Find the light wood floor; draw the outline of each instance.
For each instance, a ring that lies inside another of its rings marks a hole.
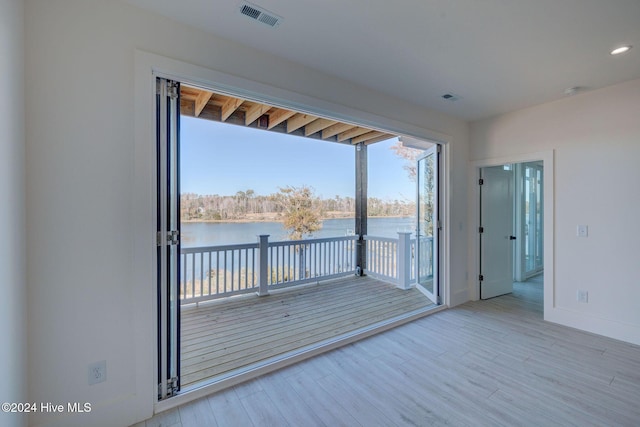
[[[185,387],[236,369],[313,344],[420,309],[432,307],[432,303],[416,289],[401,290],[392,285],[367,277],[351,276],[293,289],[286,289],[265,297],[250,295],[219,301],[193,309],[183,309],[181,323],[181,386]]]
[[[485,301],[473,302],[429,316],[169,411],[140,424],[147,427],[236,426],[396,426],[640,426],[640,347],[542,321],[541,283],[515,283],[515,293]]]

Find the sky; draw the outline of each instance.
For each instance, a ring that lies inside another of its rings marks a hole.
[[[230,195],[252,188],[257,196],[278,193],[280,187],[290,186],[299,187],[304,185],[313,187],[317,196],[324,198],[355,196],[355,148],[350,145],[335,143],[189,117],[181,115],[180,132],[180,184],[182,193]],[[415,184],[409,180],[407,173],[403,168],[405,160],[398,157],[389,147],[396,142],[396,138],[368,146],[368,196],[389,200],[413,200],[415,196]]]

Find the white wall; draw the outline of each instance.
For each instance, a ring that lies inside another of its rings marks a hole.
[[[640,210],[640,167],[640,79],[470,124],[470,160],[480,160],[550,150],[554,150],[555,178],[554,186],[555,248],[554,306],[544,317],[550,320],[589,331],[640,344],[640,243],[640,222],[637,215]],[[576,236],[577,224],[589,225],[589,236],[583,239]],[[577,289],[589,291],[589,303],[577,303]],[[471,262],[478,252],[472,251]]]
[[[77,425],[108,426],[127,425],[150,416],[153,403],[153,366],[154,320],[151,312],[153,283],[138,283],[132,278],[143,276],[150,257],[136,253],[140,227],[147,227],[155,219],[137,217],[141,202],[136,196],[134,62],[136,48],[379,115],[450,135],[453,154],[452,167],[452,253],[457,265],[466,265],[466,197],[467,127],[465,123],[353,85],[150,14],[112,0],[26,0],[27,223],[30,401],[91,402],[94,408],[90,415],[63,416],[38,414],[30,419],[33,425]],[[87,364],[106,359],[108,381],[92,386],[87,386]],[[453,301],[458,303],[467,298],[464,269],[453,270]]]
[[[0,228],[2,235],[0,242],[0,324],[2,328],[2,337],[0,341],[0,368],[3,374],[0,384],[0,402],[20,402],[26,400],[26,334],[25,243],[25,188],[24,105],[23,101],[24,89],[24,8],[21,0],[0,0],[0,77],[0,169]],[[25,425],[26,417],[0,412],[0,426],[16,426]]]

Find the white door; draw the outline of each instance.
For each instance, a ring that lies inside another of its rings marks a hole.
[[[481,168],[480,208],[480,299],[486,299],[512,292],[513,282],[513,253],[515,236],[513,234],[513,210],[514,206],[513,185],[513,171],[503,166]]]
[[[438,204],[439,146],[435,145],[417,160],[416,180],[417,188],[417,228],[416,232],[417,264],[417,288],[430,298],[436,304],[440,304],[438,274],[439,213]]]

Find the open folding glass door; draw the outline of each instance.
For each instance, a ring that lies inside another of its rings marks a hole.
[[[179,237],[180,233],[179,208],[179,116],[180,112],[179,83],[157,77],[156,106],[157,159],[157,234],[158,302],[158,399],[162,400],[175,394],[179,389],[179,262],[180,246]]]
[[[440,146],[436,144],[417,160],[416,178],[417,188],[417,226],[416,231],[417,269],[417,287],[435,303],[440,305],[439,286],[439,271],[438,267],[439,259],[439,233],[441,225],[439,219],[439,179]]]

